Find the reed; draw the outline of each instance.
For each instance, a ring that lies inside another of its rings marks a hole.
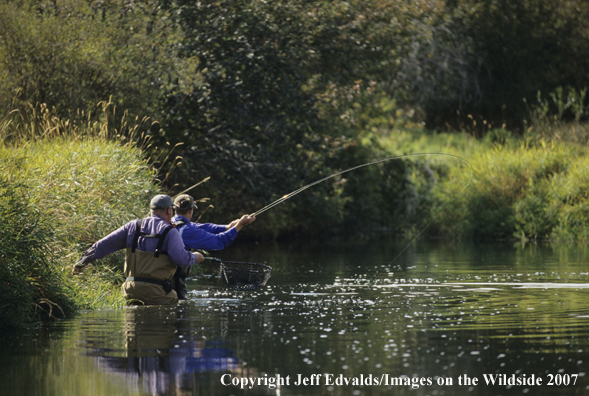
[[[2,264],[0,268],[0,327],[8,327],[31,321],[35,317],[44,313],[50,316],[63,316],[72,309],[73,301],[61,294],[61,273],[51,262],[49,246],[52,236],[52,230],[42,209],[36,207],[28,191],[28,185],[13,172],[7,172],[6,164],[3,160],[0,164],[0,256]]]
[[[71,266],[92,243],[128,221],[145,216],[147,203],[151,197],[159,192],[155,181],[156,171],[147,163],[145,147],[137,144],[140,127],[136,124],[122,125],[114,129],[104,114],[87,117],[85,124],[75,120],[66,120],[53,116],[49,110],[42,106],[26,115],[14,112],[0,122],[0,217],[1,229],[0,256],[3,262],[0,285],[0,327],[20,325],[46,316],[61,317],[81,308],[120,307],[123,303],[118,287],[121,282],[123,255],[115,254],[88,270],[82,278],[70,276]]]

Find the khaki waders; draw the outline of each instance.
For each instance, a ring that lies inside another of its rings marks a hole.
[[[166,234],[174,227],[167,227],[162,234],[148,234],[141,232],[142,221],[138,219],[132,247],[127,248],[124,272],[127,277],[126,281],[122,285],[123,294],[130,304],[147,305],[166,305],[178,303],[178,297],[176,292],[172,288],[172,280],[177,268],[171,261],[166,252],[161,251]],[[158,238],[159,241],[155,252],[146,252],[137,249],[137,243],[140,236],[147,238]]]

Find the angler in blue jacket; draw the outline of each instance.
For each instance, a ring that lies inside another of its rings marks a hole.
[[[190,195],[182,194],[175,198],[174,204],[176,215],[173,217],[171,222],[179,231],[185,246],[185,249],[190,251],[203,250],[222,250],[234,241],[239,231],[245,226],[255,221],[255,216],[245,215],[227,225],[221,225],[210,223],[199,223],[191,222],[194,211],[198,208],[193,198]],[[176,274],[176,284],[181,286],[176,289],[179,299],[185,299],[186,292],[185,279],[189,273],[190,267],[179,267]]]

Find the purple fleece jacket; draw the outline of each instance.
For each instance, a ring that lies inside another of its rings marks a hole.
[[[85,264],[101,259],[114,252],[132,246],[134,236],[136,228],[136,221],[131,221],[95,243],[84,254],[82,261]],[[197,256],[193,253],[186,251],[178,230],[173,229],[168,232],[161,251],[167,251],[169,257],[174,265],[183,266],[189,266],[197,263]],[[171,226],[162,217],[155,215],[143,219],[142,231],[149,234],[153,233],[162,234],[166,227]],[[156,238],[149,238],[139,237],[137,249],[154,253],[159,240]]]

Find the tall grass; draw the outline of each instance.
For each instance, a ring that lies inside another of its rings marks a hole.
[[[529,133],[522,137],[516,137],[503,130],[492,130],[481,140],[465,134],[414,132],[400,132],[381,140],[391,152],[445,152],[461,156],[471,163],[475,174],[473,182],[461,195],[456,196],[468,181],[471,173],[467,168],[444,158],[431,157],[427,164],[435,175],[435,182],[431,187],[431,196],[426,199],[429,205],[421,207],[422,217],[431,219],[446,203],[451,202],[425,232],[430,235],[459,238],[571,241],[589,241],[589,150],[586,144],[579,144],[580,135],[573,139],[575,123],[557,123],[550,128],[544,123],[542,133]],[[414,175],[416,185],[423,182],[418,180],[424,175]],[[555,136],[567,136],[566,141]],[[584,125],[576,131],[585,131]]]
[[[101,265],[88,269],[82,277],[70,276],[71,266],[91,244],[131,219],[143,217],[150,198],[159,192],[155,182],[156,173],[148,164],[144,150],[136,145],[138,126],[121,125],[119,129],[111,127],[105,113],[88,117],[86,124],[52,116],[49,110],[41,107],[41,111],[26,114],[14,113],[0,122],[0,234],[0,257],[7,265],[0,266],[1,275],[0,286],[0,327],[13,326],[40,318],[43,312],[49,316],[62,316],[80,308],[118,307],[124,303],[118,288],[122,280],[123,255],[118,254],[101,261]]]
[[[62,316],[71,310],[73,301],[64,294],[62,288],[62,275],[56,266],[51,264],[49,246],[52,235],[52,231],[44,212],[35,206],[30,196],[27,181],[12,173],[6,173],[6,163],[2,160],[0,167],[0,257],[0,327],[17,325],[31,320],[33,316],[45,313],[49,315]]]

